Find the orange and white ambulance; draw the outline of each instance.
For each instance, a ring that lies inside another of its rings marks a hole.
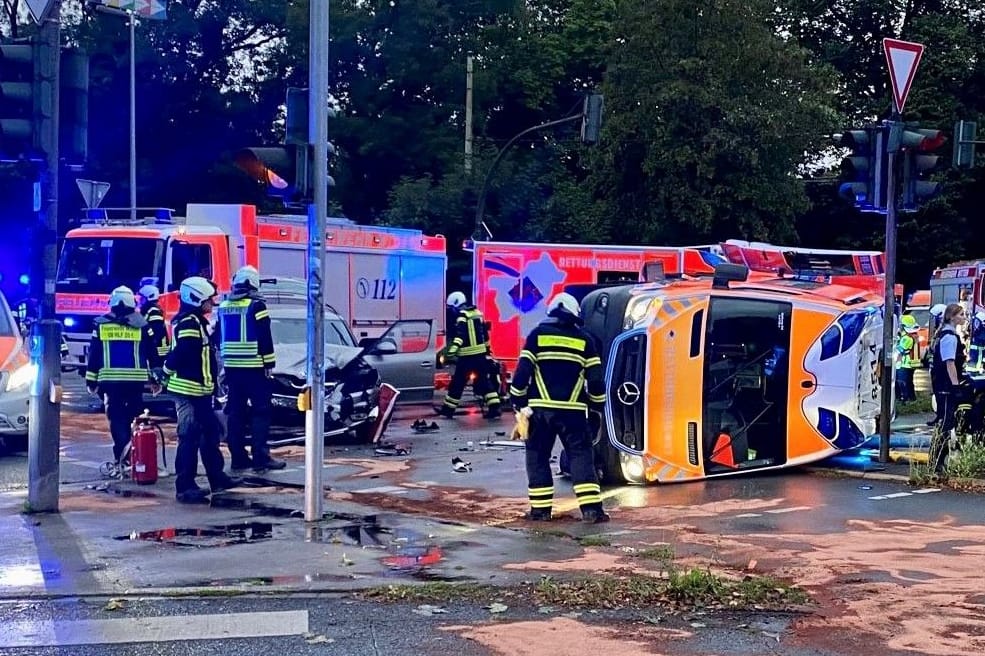
[[[63,324],[70,351],[63,367],[84,365],[94,318],[106,312],[110,290],[121,284],[137,290],[148,279],[161,288],[161,307],[169,318],[179,309],[178,289],[183,278],[198,275],[214,280],[221,294],[229,290],[231,276],[241,265],[256,265],[262,277],[307,278],[307,217],[285,215],[261,216],[253,205],[231,204],[188,204],[185,217],[174,217],[169,210],[142,210],[136,222],[129,219],[130,209],[120,211],[128,218],[115,218],[110,210],[90,210],[89,222],[68,232],[62,246],[56,282],[56,314]],[[430,320],[437,337],[443,335],[446,261],[445,238],[409,229],[358,225],[346,219],[327,220],[324,300],[348,321],[357,338],[377,337],[399,319]]]
[[[599,245],[466,241],[463,247],[473,253],[473,303],[491,325],[490,338],[493,356],[504,363],[509,372],[513,371],[527,334],[546,317],[548,303],[554,295],[566,291],[580,298],[594,287],[645,280],[648,270],[668,276],[712,274],[715,265],[725,260],[710,247],[603,246]]]

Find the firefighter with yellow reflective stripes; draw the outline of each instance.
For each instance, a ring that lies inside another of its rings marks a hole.
[[[582,330],[579,304],[571,294],[561,293],[549,303],[548,318],[539,324],[526,339],[510,388],[513,405],[518,411],[530,407],[528,438],[525,443],[530,511],[526,518],[536,521],[550,521],[553,498],[553,478],[549,460],[557,437],[569,455],[573,486],[584,521],[590,523],[606,522],[610,518],[603,510],[596,471],[588,418],[589,411],[601,412],[606,400],[601,361],[591,337]]]
[[[158,304],[160,296],[159,288],[152,284],[145,284],[137,291],[142,299],[140,309],[141,314],[154,329],[156,352],[163,362],[170,350],[170,339],[163,311]]]
[[[207,502],[208,493],[197,485],[195,480],[200,452],[212,493],[216,493],[236,486],[240,481],[225,474],[223,456],[219,446],[221,430],[213,405],[217,364],[207,317],[213,306],[216,289],[212,283],[203,277],[187,277],[180,285],[181,308],[173,321],[174,345],[164,365],[168,391],[174,396],[177,413],[178,446],[175,461],[175,480],[177,500],[182,503],[194,503]]]
[[[251,467],[258,472],[270,469],[284,469],[286,462],[271,457],[268,443],[271,420],[271,391],[270,376],[276,362],[269,313],[264,300],[259,294],[260,280],[258,270],[251,266],[243,266],[233,275],[231,294],[219,305],[216,326],[216,337],[223,366],[227,397],[225,411],[228,417],[227,428],[227,442],[231,455],[231,466],[234,471]],[[251,420],[252,450],[247,454],[245,433],[248,415]]]
[[[453,335],[446,352],[448,359],[455,361],[455,367],[444,402],[441,406],[435,406],[435,412],[451,419],[461,402],[461,398],[470,375],[474,373],[473,388],[476,395],[482,399],[486,409],[486,418],[491,420],[499,418],[501,401],[498,389],[491,384],[489,372],[490,366],[488,357],[490,353],[489,334],[483,315],[472,305],[468,304],[464,293],[457,291],[449,295],[446,304],[456,315]]]
[[[110,312],[96,319],[89,347],[85,376],[87,388],[90,392],[103,398],[113,444],[114,462],[119,465],[131,438],[132,422],[141,412],[143,394],[145,385],[152,380],[151,371],[160,367],[161,360],[156,351],[156,333],[160,328],[149,323],[136,310],[136,299],[132,289],[121,285],[112,291],[109,302]],[[154,384],[155,393],[160,389]]]

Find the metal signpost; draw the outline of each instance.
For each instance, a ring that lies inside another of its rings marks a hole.
[[[892,412],[895,354],[895,296],[896,234],[897,213],[896,182],[896,159],[901,145],[903,126],[901,115],[917,68],[924,49],[924,45],[885,38],[883,45],[891,80],[894,98],[894,111],[890,120],[884,124],[889,128],[887,153],[888,161],[885,252],[885,297],[881,393],[879,462],[889,462],[890,452],[890,428]]]
[[[29,6],[40,27],[38,58],[36,70],[39,77],[41,98],[37,129],[38,143],[47,160],[42,178],[39,216],[44,277],[40,308],[40,320],[35,323],[30,338],[31,361],[37,368],[37,375],[30,392],[28,463],[28,508],[34,512],[58,512],[60,475],[59,459],[61,382],[60,377],[61,324],[55,317],[56,240],[57,222],[59,154],[58,147],[58,102],[60,47],[60,0],[51,0],[47,4],[35,3]]]
[[[325,408],[324,385],[325,359],[323,279],[324,271],[326,220],[328,209],[328,161],[329,7],[329,0],[310,0],[309,45],[310,49],[309,136],[309,148],[313,148],[313,203],[308,205],[308,296],[307,365],[310,399],[306,412],[305,451],[305,491],[304,518],[307,523],[322,520],[323,505],[324,412]]]

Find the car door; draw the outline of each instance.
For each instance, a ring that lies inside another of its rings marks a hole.
[[[380,337],[372,340],[367,347],[365,359],[380,372],[383,381],[400,390],[399,403],[418,403],[431,402],[434,391],[434,378],[436,355],[436,337],[432,319],[425,320],[402,320],[395,323]]]

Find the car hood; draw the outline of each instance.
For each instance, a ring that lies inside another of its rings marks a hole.
[[[305,344],[279,344],[275,346],[276,365],[272,373],[288,375],[300,378],[306,378],[307,364],[307,348]],[[325,361],[326,369],[336,368],[341,369],[363,354],[363,348],[337,345],[325,345]]]

